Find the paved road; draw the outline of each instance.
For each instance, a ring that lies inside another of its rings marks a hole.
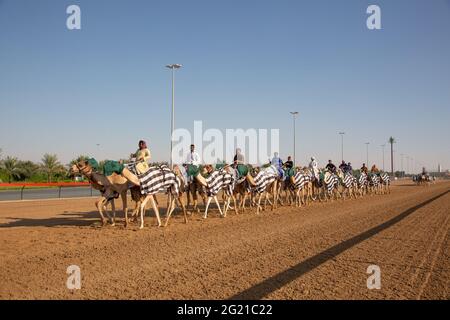
[[[99,195],[99,192],[97,190],[93,190],[91,195],[91,187],[62,187],[60,195],[58,188],[27,189],[24,189],[23,194],[23,200],[36,199],[42,199],[57,198],[59,197],[64,198],[85,197],[93,195],[94,196]],[[21,189],[17,190],[8,190],[0,191],[0,201],[11,200],[21,200]]]

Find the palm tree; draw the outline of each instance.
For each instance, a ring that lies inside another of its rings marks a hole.
[[[55,173],[59,173],[65,170],[64,169],[64,168],[58,160],[56,155],[54,154],[44,154],[44,155],[41,161],[42,162],[41,166],[41,170],[47,175],[47,181],[50,182],[52,181],[52,178]]]
[[[20,171],[19,176],[20,174],[20,180],[27,180],[33,177],[33,175],[37,173],[39,169],[39,165],[31,161],[19,161],[17,165]]]
[[[393,176],[394,173],[393,168],[393,162],[394,164],[393,155],[393,145],[396,141],[394,137],[391,136],[388,141],[390,143],[391,149],[391,175]]]
[[[8,156],[5,160],[3,160],[1,164],[1,168],[4,170],[8,177],[8,183],[11,183],[12,178],[19,178],[20,176],[21,171],[19,167],[19,163],[17,158],[12,157]]]

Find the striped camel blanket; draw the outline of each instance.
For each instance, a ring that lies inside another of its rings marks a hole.
[[[136,168],[134,163],[126,165],[128,169],[137,176],[140,182],[141,194],[146,195],[151,195],[162,192],[170,191],[174,195],[178,195],[180,190],[179,191],[180,182],[177,178],[175,174],[169,167],[165,165],[157,166],[150,167],[145,173],[141,174],[137,174]]]
[[[293,189],[297,189],[302,190],[307,183],[312,181],[312,176],[308,174],[306,174],[302,172],[298,172],[296,173],[295,173],[293,181],[292,186]]]
[[[224,190],[227,195],[231,195],[233,192],[235,183],[235,179],[233,175],[229,173],[222,169],[218,170],[214,170],[209,176],[205,178],[207,186],[206,188],[206,192],[209,197],[216,196],[220,190]]]
[[[265,191],[267,186],[273,182],[279,177],[277,168],[272,165],[268,167],[263,169],[254,177],[254,181],[256,185],[256,186],[253,187],[253,191],[256,191],[257,193],[261,193]]]

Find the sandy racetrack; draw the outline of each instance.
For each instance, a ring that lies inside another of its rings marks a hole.
[[[116,227],[98,228],[98,215],[94,210],[93,199],[81,199],[0,203],[0,299],[34,299],[38,298],[63,299],[176,299],[180,298],[207,299],[399,299],[449,299],[450,269],[449,235],[450,215],[450,182],[446,181],[427,187],[417,187],[408,182],[393,186],[391,195],[367,196],[357,200],[335,201],[331,203],[318,203],[302,208],[283,207],[273,212],[267,211],[258,216],[252,211],[235,216],[233,211],[224,220],[218,217],[217,211],[212,211],[208,219],[203,221],[198,214],[191,216],[187,225],[182,222],[182,217],[177,215],[166,229],[154,227],[155,219],[146,217],[146,229],[138,231],[136,223],[124,230],[121,219]],[[80,266],[82,277],[82,290],[71,291],[66,288],[66,268],[73,264]],[[368,276],[367,267],[374,264],[381,268],[382,289],[369,291],[366,284]]]

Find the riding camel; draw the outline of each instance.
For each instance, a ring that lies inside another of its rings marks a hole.
[[[155,194],[145,194],[143,200],[140,205],[140,229],[143,229],[144,225],[144,215],[146,204],[150,201],[156,216],[159,227],[162,226],[158,206],[156,200]],[[172,196],[171,192],[168,193],[169,199],[169,205],[167,209],[167,214],[166,221],[163,227],[166,227],[171,215],[175,208],[175,201],[177,201],[182,208],[184,216],[185,223],[187,223],[186,209],[185,208],[184,203],[181,197],[182,193],[181,186],[178,186],[179,193]],[[129,182],[130,182],[134,185],[142,188],[141,183],[137,175],[132,172],[126,167],[124,167],[120,175]],[[172,173],[177,177],[177,183],[180,184],[182,180],[181,174],[179,170],[174,171],[168,170]],[[162,192],[159,189],[157,192],[158,193]]]
[[[117,193],[121,196],[125,220],[125,226],[128,226],[128,216],[127,199],[128,181],[119,175],[115,174],[108,176],[95,172],[88,161],[83,160],[78,162],[72,166],[70,170],[71,174],[79,173],[86,177],[89,181],[93,188],[100,191],[102,195],[95,203],[100,215],[103,227],[106,223],[106,220],[103,214],[103,210],[104,210],[109,219],[112,226],[115,226],[115,207],[114,203],[115,193]],[[113,219],[106,210],[107,203],[111,203],[113,214]]]

